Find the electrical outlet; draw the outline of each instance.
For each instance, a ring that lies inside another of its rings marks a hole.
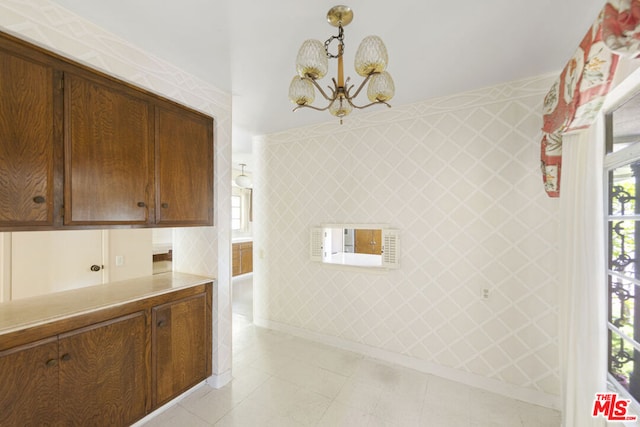
[[[490,293],[488,288],[483,288],[482,291],[482,299],[489,299],[489,293]]]
[[[115,256],[115,265],[118,266],[123,266],[124,264],[124,257],[122,255],[119,255]]]

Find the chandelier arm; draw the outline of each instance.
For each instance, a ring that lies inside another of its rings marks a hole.
[[[347,87],[346,86],[344,90],[345,96],[345,98],[350,99],[354,98],[356,96],[351,96],[350,93],[354,86],[355,85],[351,85]]]
[[[362,82],[357,89],[355,93],[351,98],[356,98],[359,94],[360,92],[369,80],[371,76],[379,73],[372,73],[368,75],[367,76]]]
[[[296,111],[299,109],[304,107],[313,109],[317,111],[325,111],[333,104],[333,100],[331,103],[324,108],[321,108],[311,105],[304,104],[296,106],[292,111]]]
[[[316,88],[320,93],[323,97],[329,101],[333,101],[331,100],[335,99],[335,90],[333,90],[330,86],[329,89],[331,89],[333,92],[333,96],[331,97],[329,97],[326,93],[316,81],[317,80],[308,77]],[[334,83],[335,85],[335,80]]]
[[[391,108],[391,105],[385,101],[377,100],[368,104],[361,106],[356,105],[350,100],[352,99],[347,98],[348,101],[351,106],[357,109],[364,109],[377,104],[383,104],[390,108]]]

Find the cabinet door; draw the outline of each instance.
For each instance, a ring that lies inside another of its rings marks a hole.
[[[75,425],[82,426],[95,425],[126,426],[143,417],[147,410],[148,385],[146,339],[146,322],[144,312],[139,312],[64,334],[59,336],[60,402],[60,410],[64,425]]]
[[[95,80],[65,73],[65,204],[64,223],[69,225],[96,224],[147,224],[152,207],[153,151],[152,137],[152,107],[147,101],[137,96],[134,90],[127,91],[124,86],[116,86],[105,80]]]
[[[208,321],[206,293],[161,305],[152,309],[152,349],[153,389],[154,393],[153,406],[158,407],[206,378],[208,371],[207,365],[209,357],[206,357],[210,350],[207,346]]]
[[[232,246],[232,276],[236,276],[242,274],[241,253],[240,244],[235,242]]]
[[[174,108],[170,106],[157,106],[156,114],[156,223],[166,225],[213,225],[213,122],[211,118],[187,110]]]
[[[0,227],[6,226],[53,225],[54,115],[54,73],[51,67],[37,62],[20,58],[4,51],[0,51]]]
[[[356,229],[354,233],[355,247],[355,253],[369,254],[380,255],[382,250],[382,238],[380,229]]]
[[[18,348],[0,352],[0,426],[37,425],[56,425],[58,413],[58,351],[57,336],[53,338]]]
[[[241,262],[242,268],[241,270],[242,274],[249,273],[253,271],[253,263],[252,259],[253,253],[253,246],[251,242],[246,243],[241,243]]]

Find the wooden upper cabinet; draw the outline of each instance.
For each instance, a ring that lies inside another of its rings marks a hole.
[[[142,89],[0,32],[0,231],[73,228],[102,228],[113,226],[151,227],[156,226],[196,226],[213,225],[213,118]]]
[[[56,74],[51,66],[32,59],[27,59],[0,48],[0,226],[32,226],[53,225],[54,199],[54,134],[55,130],[54,103],[61,92],[55,81]]]
[[[152,137],[153,128],[152,105],[134,91],[106,80],[90,79],[66,72],[64,78],[65,124],[65,208],[64,223],[70,225],[97,224],[145,224],[149,221],[152,205],[153,152]]]
[[[167,104],[161,104],[156,107],[156,223],[163,225],[213,225],[213,118],[185,109],[179,109]]]

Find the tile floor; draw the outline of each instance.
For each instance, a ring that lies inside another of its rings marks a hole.
[[[560,414],[556,411],[510,399],[444,379],[372,359],[363,356],[285,334],[256,327],[244,316],[234,315],[233,382],[218,390],[202,385],[178,403],[147,422],[144,427],[178,426],[183,427],[216,426],[276,427],[299,426],[403,426],[435,426],[439,427],[480,426],[560,426]]]

